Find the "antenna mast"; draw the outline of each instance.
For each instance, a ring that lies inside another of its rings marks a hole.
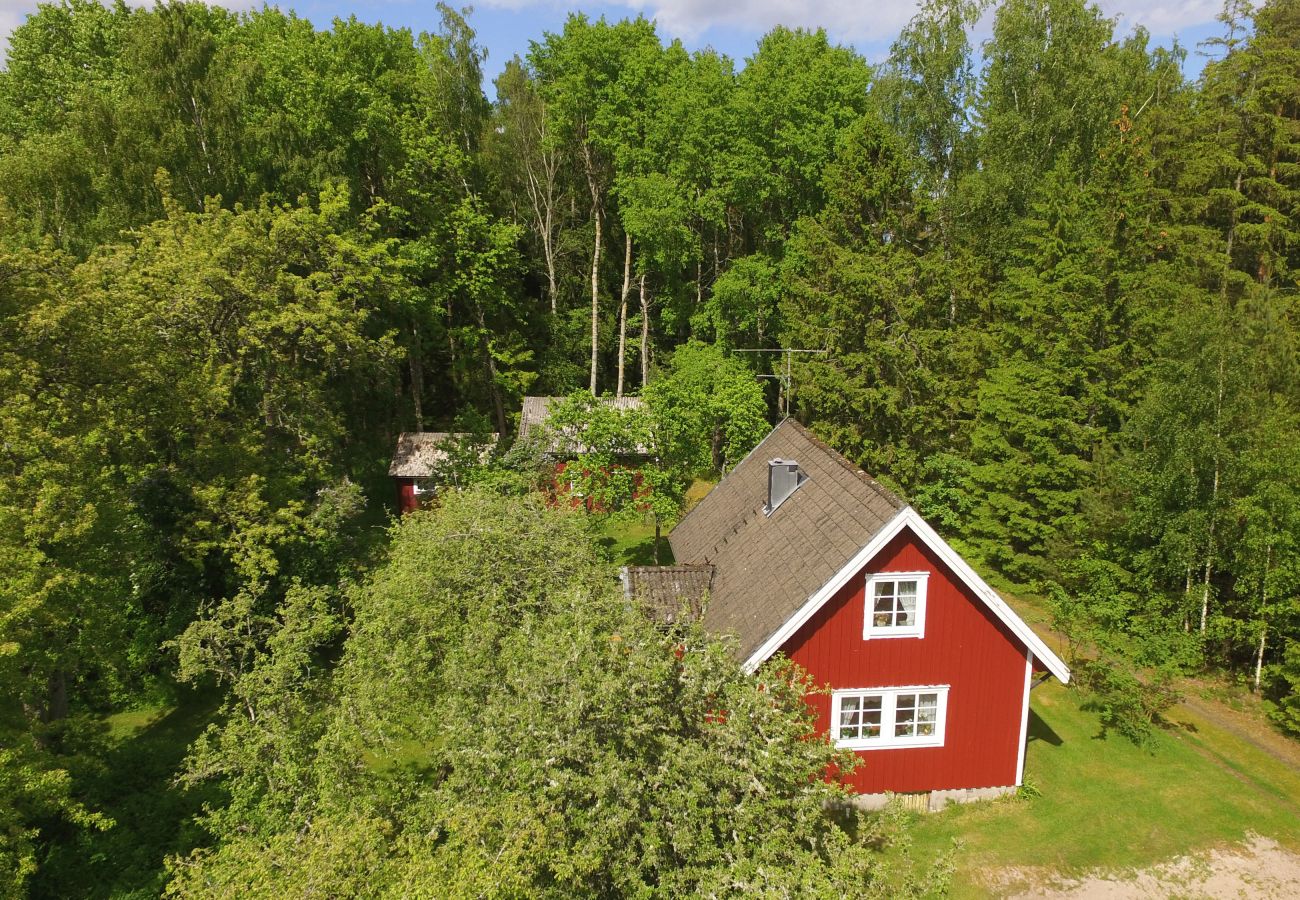
[[[770,378],[778,381],[778,406],[782,416],[788,416],[792,407],[793,393],[792,370],[792,359],[794,354],[806,354],[821,355],[828,354],[829,350],[815,350],[784,347],[782,348],[753,348],[735,349],[731,352],[744,353],[781,353],[784,357],[784,372],[778,370],[778,374],[759,374],[759,378]]]

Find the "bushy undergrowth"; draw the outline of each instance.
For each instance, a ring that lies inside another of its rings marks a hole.
[[[226,784],[232,802],[207,817],[216,845],[172,862],[171,896],[307,896],[317,892],[390,896],[660,896],[768,894],[782,896],[901,896],[931,888],[887,870],[874,848],[898,839],[901,823],[867,820],[842,808],[843,792],[823,778],[829,764],[850,768],[854,761],[815,734],[802,673],[787,665],[747,677],[724,645],[694,626],[665,633],[626,603],[611,570],[596,556],[579,513],[549,509],[536,500],[467,490],[394,526],[390,558],[348,597],[348,623],[321,598],[290,599],[258,648],[246,676],[236,681],[223,722],[202,741],[190,759],[187,778]],[[347,629],[340,661],[331,669],[321,655],[338,626]]]

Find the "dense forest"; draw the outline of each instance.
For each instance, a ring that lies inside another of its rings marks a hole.
[[[1223,671],[1262,692],[1278,727],[1300,733],[1300,2],[1227,0],[1221,37],[1200,48],[1156,48],[1082,0],[926,0],[879,65],[813,31],[774,29],[743,63],[661,39],[652,21],[570,19],[505,66],[489,102],[470,14],[441,5],[426,34],[341,19],[325,30],[277,8],[237,14],[187,1],[142,8],[67,0],[43,6],[11,35],[0,100],[0,894],[75,894],[61,848],[114,827],[80,785],[108,763],[94,724],[147,698],[181,691],[215,705],[210,726],[174,774],[198,801],[188,829],[161,837],[152,884],[177,896],[283,894],[307,868],[329,891],[524,895],[733,893],[884,894],[926,890],[869,858],[883,834],[842,828],[826,814],[828,748],[808,741],[797,672],[745,679],[719,642],[691,629],[666,637],[625,609],[581,517],[549,510],[528,491],[530,461],[508,455],[479,486],[397,526],[385,467],[401,430],[513,431],[524,394],[642,394],[678,414],[656,522],[671,523],[689,477],[715,477],[786,410],[903,495],[982,569],[1053,602],[1059,623],[1106,672],[1144,687],[1173,672]],[[1209,55],[1198,80],[1183,77],[1187,52]],[[971,30],[988,13],[992,36],[976,47]]]

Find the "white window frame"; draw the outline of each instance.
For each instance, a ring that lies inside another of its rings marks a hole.
[[[928,572],[879,572],[870,574],[866,577],[864,600],[863,639],[890,638],[924,638],[927,601]],[[895,596],[897,596],[897,582],[913,581],[917,583],[915,618],[914,623],[906,626],[877,626],[873,624],[874,615],[875,585],[884,582],[895,582]]]
[[[838,748],[862,750],[944,746],[949,685],[920,685],[843,689],[832,691],[830,737]],[[881,731],[878,737],[870,738],[858,737],[840,738],[842,706],[845,698],[855,698],[877,697],[881,698]],[[902,695],[937,694],[937,704],[934,733],[930,735],[896,735],[898,700]]]

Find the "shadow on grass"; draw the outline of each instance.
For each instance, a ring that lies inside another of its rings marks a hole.
[[[618,565],[644,566],[659,565],[670,565],[674,562],[672,552],[667,539],[660,537],[658,552],[658,563],[655,559],[654,537],[652,536],[642,540],[631,542],[618,542],[608,537],[598,539],[598,543],[608,552],[610,558]]]
[[[187,791],[173,784],[188,748],[212,719],[219,701],[214,693],[181,693],[173,709],[126,739],[102,744],[102,756],[84,761],[73,770],[79,800],[114,820],[114,827],[102,832],[60,825],[48,830],[47,851],[31,887],[31,897],[159,897],[165,884],[164,860],[169,855],[188,852],[204,840],[205,834],[191,821],[204,802],[216,799],[214,791],[201,789]]]
[[[1035,710],[1031,707],[1029,711],[1028,734],[1028,741],[1042,741],[1053,746],[1061,746],[1063,742],[1062,738],[1041,718]]]

